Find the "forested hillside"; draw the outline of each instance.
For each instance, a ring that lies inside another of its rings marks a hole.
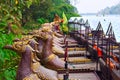
[[[30,19],[28,18],[31,18],[31,20],[37,21],[37,20],[41,22],[48,21],[52,21],[55,14],[57,14],[61,17],[63,12],[65,12],[66,16],[69,18],[72,16],[78,16],[80,15],[76,14],[77,11],[75,7],[74,7],[70,4],[69,0],[47,0],[49,1],[44,0],[40,2],[39,1],[38,5],[35,4],[31,5],[29,9],[27,7],[23,13],[24,13],[23,17],[24,15],[24,19],[26,19],[27,23]],[[29,14],[24,14],[27,13],[28,13],[29,11]]]
[[[34,26],[33,28],[37,27],[38,26],[37,22],[39,23],[43,23],[47,21],[49,22],[53,20],[53,18],[56,13],[60,16],[62,16],[62,14],[64,11],[68,19],[69,18],[72,16],[80,16],[76,13],[77,11],[77,9],[71,5],[69,0],[46,0],[48,1],[44,0],[10,0],[6,1],[4,0],[0,0],[0,21],[4,22],[0,24],[2,24],[2,26],[7,26],[8,22],[9,23],[15,24],[14,25],[15,28],[23,26],[31,28],[33,26]]]
[[[120,14],[120,3],[116,5],[111,7],[108,7],[104,9],[97,13],[100,14]]]

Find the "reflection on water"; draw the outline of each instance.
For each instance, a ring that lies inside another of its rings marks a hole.
[[[117,42],[120,42],[120,15],[107,15],[103,16],[89,15],[82,15],[83,18],[86,22],[87,18],[90,24],[91,28],[96,29],[99,22],[100,21],[102,25],[104,32],[106,33],[107,30],[110,22],[112,23],[113,31],[114,29],[115,36],[117,40]],[[77,17],[78,19],[81,17]]]

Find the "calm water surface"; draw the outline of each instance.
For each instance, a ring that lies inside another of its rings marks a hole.
[[[86,22],[87,18],[89,22],[92,29],[93,27],[94,31],[96,29],[99,22],[100,21],[102,25],[104,32],[105,34],[107,30],[110,23],[111,21],[113,29],[114,30],[115,36],[117,40],[117,42],[120,42],[120,15],[107,15],[103,16],[89,15],[82,15],[83,18]],[[81,17],[77,17],[78,19]]]

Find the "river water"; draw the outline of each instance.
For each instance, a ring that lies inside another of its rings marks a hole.
[[[89,15],[82,15],[82,17],[86,22],[87,18],[89,22],[92,29],[93,27],[94,31],[96,29],[99,22],[100,21],[104,31],[105,34],[107,30],[110,23],[111,22],[112,23],[113,31],[114,31],[117,42],[120,42],[120,15],[107,15],[103,16]],[[77,17],[78,19],[81,17]]]

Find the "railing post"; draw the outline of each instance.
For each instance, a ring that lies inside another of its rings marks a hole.
[[[65,67],[66,73],[64,76],[64,80],[68,80],[69,79],[69,75],[68,64],[68,49],[67,51],[68,45],[68,41],[66,41],[65,45],[66,43],[65,49],[66,47],[64,59],[65,63]]]
[[[87,56],[88,46],[88,41],[89,29],[90,25],[87,19],[84,25],[85,29],[85,33],[86,45],[86,54]]]
[[[120,41],[118,44],[118,48],[119,52],[120,53]],[[119,61],[119,64],[118,69],[120,75],[120,63]],[[119,54],[118,58],[119,56],[118,60],[120,61],[120,54]]]
[[[108,75],[108,80],[110,80],[110,45],[111,47],[110,40],[109,41],[110,37],[109,35],[108,44],[108,61],[109,59],[108,68],[108,73],[109,77]]]

